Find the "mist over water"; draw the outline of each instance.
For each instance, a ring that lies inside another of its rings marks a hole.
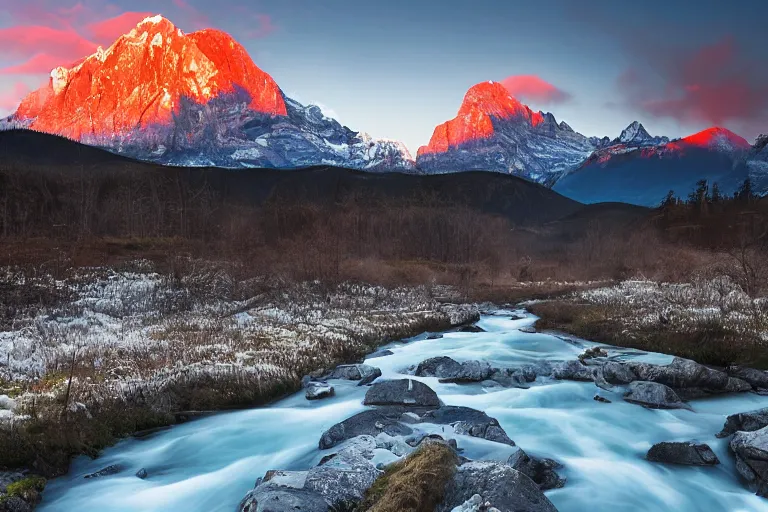
[[[739,480],[725,439],[716,439],[727,415],[768,406],[768,398],[749,393],[692,401],[693,410],[650,410],[621,401],[621,394],[601,391],[592,383],[558,381],[540,376],[529,390],[439,383],[436,378],[417,378],[433,388],[445,404],[472,407],[497,418],[512,440],[531,455],[556,459],[566,467],[558,472],[568,480],[564,488],[545,493],[561,512],[671,511],[682,512],[719,511],[768,511],[768,501],[751,494]],[[94,461],[84,457],[75,460],[68,475],[50,482],[39,510],[46,512],[172,512],[232,512],[261,475],[271,469],[309,469],[324,456],[316,447],[322,431],[364,409],[361,403],[367,387],[357,387],[355,382],[333,381],[337,396],[309,403],[300,392],[269,407],[221,414],[180,425],[147,438],[123,440]],[[481,359],[495,366],[511,366],[545,360],[556,361],[575,359],[584,349],[595,344],[578,340],[567,340],[548,334],[519,332],[519,328],[534,324],[534,316],[512,321],[508,312],[484,317],[479,323],[488,333],[446,333],[442,339],[427,341],[423,335],[403,343],[390,344],[393,355],[366,361],[382,370],[384,378],[401,378],[406,368],[432,356],[445,355],[458,360]],[[645,462],[644,455],[654,442],[695,440],[709,444],[722,462],[719,466],[698,468]],[[466,457],[505,460],[515,448],[479,439],[457,435],[458,444]],[[672,361],[670,356],[617,349],[610,354],[660,364]],[[85,480],[83,476],[113,464],[124,468],[119,475]],[[606,404],[592,400],[598,391],[614,403]],[[149,473],[146,481],[133,476],[142,467]]]

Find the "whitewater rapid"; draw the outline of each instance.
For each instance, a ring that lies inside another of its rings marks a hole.
[[[723,511],[734,512],[768,511],[768,500],[752,495],[739,480],[725,439],[716,439],[727,415],[768,406],[768,398],[750,393],[691,401],[694,410],[650,410],[621,401],[621,395],[599,390],[593,383],[562,381],[541,377],[527,389],[438,383],[438,379],[414,377],[433,388],[445,404],[477,408],[498,419],[510,437],[531,456],[555,458],[566,467],[558,472],[568,480],[564,488],[546,492],[560,512],[672,511],[679,512]],[[270,469],[309,469],[325,455],[317,449],[319,437],[327,428],[365,409],[361,403],[366,389],[353,382],[333,381],[337,396],[311,403],[299,392],[269,407],[219,414],[174,427],[146,438],[123,440],[95,460],[82,457],[75,460],[67,476],[50,481],[38,510],[45,512],[232,512],[257,479]],[[575,359],[584,349],[596,344],[542,333],[523,333],[519,329],[534,324],[534,316],[516,311],[525,318],[515,319],[510,311],[483,316],[478,324],[486,333],[445,333],[442,339],[426,340],[426,334],[386,346],[394,354],[365,361],[383,371],[381,379],[400,378],[407,368],[433,356],[446,355],[459,361],[478,359],[490,362],[494,366],[512,366],[544,360],[559,361]],[[709,444],[722,462],[719,466],[696,468],[645,462],[644,455],[655,442],[693,439]],[[515,448],[478,439],[461,437],[458,442],[464,456],[505,461]],[[672,361],[670,356],[615,349],[623,358],[665,364]],[[114,464],[122,466],[122,472],[113,476],[85,480],[83,476]],[[599,403],[592,399],[599,392],[614,403]],[[134,475],[141,467],[147,470],[149,477],[143,481]]]

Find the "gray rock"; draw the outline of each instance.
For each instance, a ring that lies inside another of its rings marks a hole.
[[[448,357],[443,356],[428,359],[419,364],[414,372],[416,376],[438,377],[441,382],[454,382],[458,383],[475,382],[481,382],[488,379],[492,373],[492,369],[488,363],[479,361],[468,361],[460,363]]]
[[[504,387],[527,388],[530,381],[527,380],[524,372],[518,369],[504,368],[494,368],[489,378],[490,380]]]
[[[646,456],[648,461],[685,465],[704,466],[715,465],[720,463],[718,458],[707,444],[697,444],[693,442],[662,442],[654,445],[650,448]]]
[[[729,445],[736,458],[736,467],[738,472],[747,482],[751,490],[762,497],[768,497],[768,426],[752,432],[737,432],[734,436]]]
[[[104,468],[98,471],[84,476],[84,478],[88,479],[97,478],[114,475],[119,473],[123,469],[119,465],[115,464],[116,465],[111,465]]]
[[[419,381],[408,379],[401,379],[376,383],[369,389],[365,396],[364,405],[379,405],[383,406],[394,405],[412,407],[437,407],[441,404],[436,393],[426,385]]]
[[[329,449],[349,439],[359,436],[366,435],[374,437],[383,432],[392,436],[405,435],[410,435],[414,430],[401,422],[401,418],[406,408],[391,407],[364,411],[345,420],[333,426],[322,434],[319,444],[321,450]]]
[[[754,390],[764,389],[768,389],[768,372],[750,368],[735,366],[727,368],[727,372],[729,376],[745,381],[751,385]]]
[[[526,475],[530,478],[538,485],[541,490],[546,490],[564,487],[566,481],[557,474],[555,470],[563,466],[557,462],[551,459],[538,459],[530,457],[524,450],[520,449],[510,456],[507,462],[510,466]]]
[[[421,417],[421,422],[442,425],[452,425],[456,434],[480,438],[499,443],[515,446],[514,442],[508,436],[496,419],[489,416],[484,412],[465,407],[453,406],[445,406],[438,409],[425,412]]]
[[[497,508],[491,506],[490,502],[486,502],[480,495],[476,494],[462,504],[454,508],[451,512],[499,512]]]
[[[660,383],[677,390],[689,390],[687,396],[691,397],[705,394],[739,392],[748,391],[752,389],[751,385],[743,380],[731,377],[724,372],[712,369],[687,359],[676,357],[670,365],[654,365],[646,363],[630,363],[631,368],[640,380]]]
[[[378,368],[363,364],[354,364],[350,365],[341,365],[334,369],[326,378],[329,379],[337,379],[359,381],[359,385],[365,385],[372,382],[381,375],[381,370]]]
[[[603,349],[599,347],[595,346],[587,349],[581,354],[577,357],[581,362],[586,364],[585,362],[592,359],[600,358],[604,358],[608,356],[607,352]]]
[[[372,359],[389,356],[395,354],[390,350],[386,349],[384,350],[380,350],[373,353],[367,356],[367,359]]]
[[[635,381],[630,384],[627,392],[624,397],[625,401],[653,409],[687,409],[692,410],[690,406],[683,402],[677,394],[669,387],[659,383],[643,381]]]
[[[365,455],[356,448],[352,447],[340,452],[322,464],[309,470],[305,480],[304,489],[315,492],[324,498],[329,505],[336,505],[341,503],[356,502],[362,500],[366,490],[370,487],[379,475],[380,471],[366,459]]]
[[[613,403],[609,399],[599,395],[595,395],[593,398],[595,401],[603,403]]]
[[[314,492],[302,489],[294,489],[269,486],[260,486],[247,494],[238,507],[238,512],[286,512],[290,511],[301,512],[329,512],[329,505],[320,495]]]
[[[141,468],[141,469],[137,471],[136,476],[137,477],[141,479],[145,479],[148,477],[148,473],[146,469],[145,468]]]
[[[635,374],[627,364],[613,361],[609,361],[602,365],[602,373],[603,377],[608,383],[616,385],[628,384],[638,379],[637,375]]]
[[[462,326],[457,329],[457,332],[466,333],[481,333],[486,332],[484,329],[476,325],[472,324],[468,325],[466,325]]]
[[[461,370],[461,364],[450,357],[442,356],[428,359],[423,361],[418,365],[414,374],[417,376],[445,378],[458,374]]]
[[[437,508],[438,512],[447,512],[463,504],[476,494],[502,511],[527,512],[553,512],[557,510],[533,481],[527,476],[505,463],[485,461],[477,461],[464,464],[458,468],[453,480],[446,485],[444,502]]]
[[[442,334],[431,334],[426,337],[427,340],[434,340],[441,339],[445,336]]]
[[[305,392],[305,396],[307,400],[316,400],[334,396],[335,392],[333,386],[327,384],[313,383],[307,387]]]
[[[583,364],[578,360],[572,360],[556,364],[553,366],[552,375],[555,379],[562,380],[567,380],[586,381],[590,382],[594,380],[593,369]]]
[[[764,408],[747,412],[739,413],[728,416],[721,432],[717,434],[717,437],[722,438],[726,437],[740,431],[745,431],[749,432],[759,430],[768,426],[768,408]]]
[[[26,478],[27,475],[23,472],[9,471],[8,472],[0,471],[0,494],[5,493],[7,489],[7,486],[11,484]]]
[[[518,329],[521,332],[531,334],[537,333],[537,331],[535,327],[533,326],[526,326]]]
[[[6,497],[0,496],[0,512],[31,512],[34,510],[35,506],[17,496]]]
[[[422,423],[453,426],[455,433],[480,438],[513,446],[515,445],[500,425],[497,420],[480,411],[465,407],[451,406],[445,406],[435,409],[413,409],[402,407],[383,407],[362,412],[335,425],[320,436],[319,449],[329,449],[345,441],[361,436],[371,436],[380,440],[381,433],[393,437],[404,436],[415,436],[404,441],[418,442],[425,434],[414,431],[415,425]]]

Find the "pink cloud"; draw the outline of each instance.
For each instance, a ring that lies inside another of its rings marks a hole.
[[[87,25],[86,30],[93,39],[105,46],[111,45],[120,36],[129,32],[141,21],[145,18],[153,15],[152,13],[144,12],[126,12],[117,16]]]
[[[0,91],[0,115],[4,116],[11,113],[16,109],[23,98],[30,92],[30,88],[25,83],[14,83],[11,90],[4,91]]]
[[[63,66],[68,67],[72,62],[63,62],[61,58],[46,53],[42,53],[34,56],[28,60],[20,64],[10,66],[0,69],[0,74],[8,75],[12,74],[16,75],[27,74],[31,75],[49,73],[53,69],[59,66]]]
[[[123,34],[127,33],[143,19],[154,14],[145,12],[122,12],[118,7],[103,0],[91,2],[73,2],[63,5],[60,0],[27,0],[23,2],[16,2],[6,10],[16,25],[0,29],[0,47],[7,65],[0,70],[0,75],[47,74],[56,66],[67,66],[93,53],[99,45],[107,47]],[[264,38],[277,29],[269,16],[241,7],[232,23],[234,35],[246,38]],[[207,14],[186,0],[172,0],[170,6],[172,18],[182,27],[195,30],[211,27],[212,23]]]
[[[535,75],[518,75],[509,77],[500,81],[515,98],[542,104],[553,104],[566,102],[571,99],[571,95],[539,77]]]
[[[768,123],[768,73],[758,67],[732,37],[727,37],[712,44],[693,49],[672,49],[648,59],[648,69],[642,69],[638,66],[626,70],[618,79],[617,84],[620,92],[629,106],[652,116],[660,118],[671,118],[681,123],[719,125],[731,122],[737,125]]]

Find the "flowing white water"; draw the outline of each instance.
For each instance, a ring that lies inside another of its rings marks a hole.
[[[739,480],[725,440],[715,439],[727,415],[768,406],[768,397],[746,394],[692,401],[694,412],[649,410],[621,401],[621,395],[599,391],[614,402],[608,405],[592,400],[598,389],[594,384],[539,378],[530,389],[485,388],[480,385],[441,384],[434,378],[417,378],[433,388],[446,404],[473,407],[495,417],[514,441],[531,455],[554,458],[565,465],[566,487],[546,493],[561,512],[671,511],[680,512],[721,511],[768,511],[768,500],[753,496]],[[43,512],[172,512],[232,512],[259,476],[271,469],[308,469],[324,455],[316,447],[322,431],[364,409],[361,404],[366,388],[335,380],[336,397],[310,403],[299,393],[267,408],[225,413],[184,424],[146,438],[122,441],[95,460],[78,458],[67,476],[50,482],[39,510]],[[427,340],[422,336],[387,347],[395,354],[367,361],[382,370],[384,378],[397,378],[408,367],[430,357],[446,355],[459,360],[481,359],[498,366],[573,359],[592,343],[563,339],[547,334],[522,333],[517,329],[534,323],[532,315],[518,321],[501,314],[483,317],[479,323],[488,333],[448,333],[440,340]],[[691,468],[645,462],[644,455],[655,442],[693,439],[710,444],[723,464],[715,467]],[[467,457],[505,460],[514,449],[482,440],[460,437],[458,442]],[[623,357],[664,364],[672,360],[669,356],[616,349]],[[119,475],[87,480],[82,477],[114,463],[124,468]],[[133,475],[144,467],[150,476],[144,481]]]

